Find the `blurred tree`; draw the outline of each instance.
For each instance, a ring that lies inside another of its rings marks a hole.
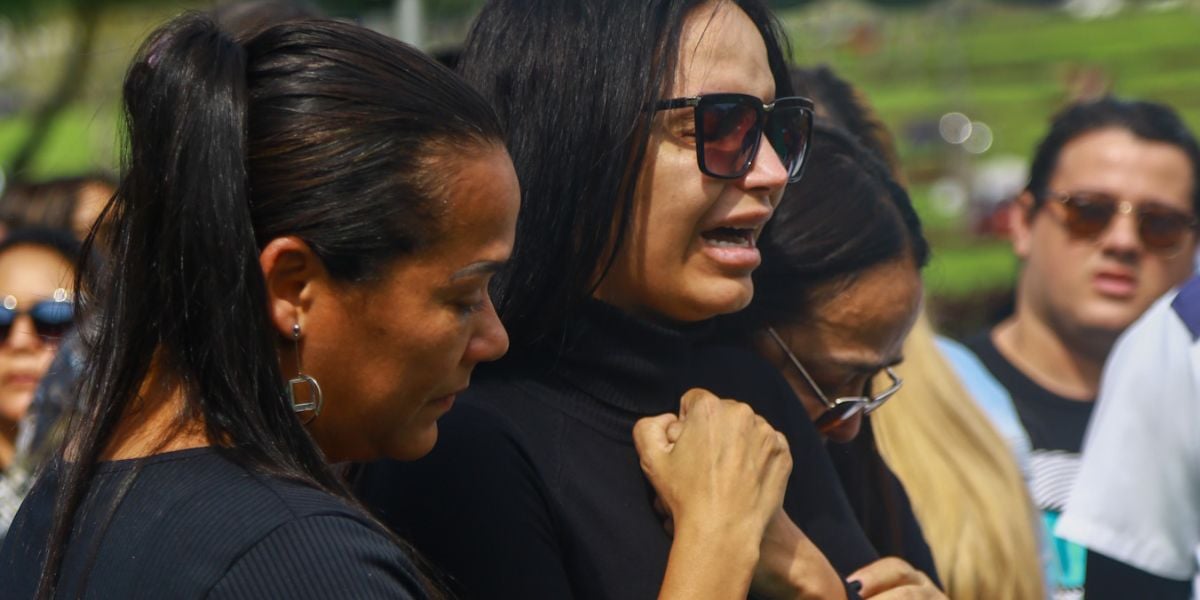
[[[331,14],[340,16],[355,15],[373,11],[389,11],[394,9],[397,0],[318,0],[318,5]],[[483,4],[485,0],[423,0],[423,7],[426,14],[434,18],[459,18],[468,16],[478,9]]]
[[[877,6],[887,8],[912,8],[923,7],[938,1],[939,0],[868,0],[868,3]]]
[[[815,0],[769,0],[768,5],[774,10],[790,9],[805,6],[812,4]]]
[[[10,175],[20,177],[26,169],[43,144],[56,117],[78,94],[83,87],[91,62],[99,20],[104,11],[118,5],[163,3],[170,0],[0,0],[0,14],[10,18],[17,27],[26,26],[48,15],[65,13],[69,15],[75,32],[71,37],[71,45],[66,52],[60,78],[47,97],[33,112],[28,136],[21,144],[7,170]]]

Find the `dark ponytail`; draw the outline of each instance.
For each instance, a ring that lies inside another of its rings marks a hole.
[[[371,279],[390,261],[423,248],[438,234],[442,207],[435,197],[442,183],[437,164],[451,152],[459,155],[501,145],[503,134],[488,104],[450,72],[406,45],[353,25],[329,21],[296,21],[268,29],[238,43],[203,15],[184,15],[156,31],[143,45],[127,73],[124,90],[128,136],[123,179],[104,216],[112,222],[105,263],[83,262],[77,284],[82,309],[91,326],[80,413],[56,462],[60,476],[54,521],[39,585],[38,597],[52,598],[76,512],[84,500],[96,464],[117,425],[151,372],[176,387],[186,401],[182,422],[202,423],[209,442],[227,457],[253,471],[305,483],[349,499],[350,495],[287,403],[276,348],[278,337],[268,319],[266,289],[258,261],[259,247],[277,237],[294,234],[310,245],[332,276],[351,283]]]

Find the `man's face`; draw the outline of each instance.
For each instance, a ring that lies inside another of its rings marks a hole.
[[[1192,215],[1193,174],[1187,155],[1175,145],[1139,139],[1125,129],[1108,128],[1082,134],[1063,146],[1048,187],[1048,199],[1031,217],[1027,211],[1033,199],[1026,193],[1012,219],[1014,252],[1025,262],[1017,290],[1019,311],[1030,311],[1060,335],[1073,336],[1116,335],[1133,322],[1159,296],[1192,274],[1197,234],[1189,230],[1180,248],[1172,252],[1149,251],[1138,235],[1136,208],[1154,203]],[[1073,236],[1064,224],[1065,211],[1053,198],[1057,194],[1095,194],[1130,203],[1134,211],[1117,213],[1100,234],[1090,237]]]

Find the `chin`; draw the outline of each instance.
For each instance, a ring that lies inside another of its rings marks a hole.
[[[388,458],[403,461],[412,461],[420,459],[433,450],[438,438],[438,428],[435,421],[432,425],[419,432],[406,431],[403,438],[396,439],[394,444],[387,453]]]
[[[693,322],[705,320],[721,315],[737,312],[748,306],[753,297],[753,285],[749,276],[743,278],[733,279],[724,278],[713,282],[706,282],[700,289],[695,289],[678,303],[680,309],[674,314],[669,315],[672,319],[683,322]]]

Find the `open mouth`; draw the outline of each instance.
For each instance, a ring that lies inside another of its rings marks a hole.
[[[711,246],[720,247],[743,248],[754,248],[754,229],[745,228],[720,227],[700,233],[702,238]]]

